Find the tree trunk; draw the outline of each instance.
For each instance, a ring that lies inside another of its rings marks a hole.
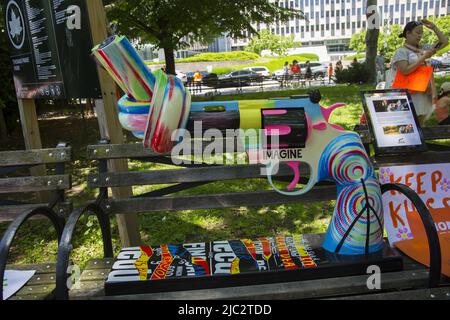
[[[3,109],[0,109],[0,141],[3,141],[7,139],[8,132],[6,123],[3,111]]]
[[[374,25],[367,23],[367,30],[365,42],[366,42],[366,62],[369,74],[369,82],[375,84],[376,84],[377,75],[376,72],[376,61],[378,41],[380,30],[378,25],[374,27]],[[377,7],[377,0],[368,0],[367,3],[366,15],[368,22],[373,13],[374,15],[373,11],[369,10],[369,6],[373,6]]]
[[[175,68],[175,63],[174,52],[173,48],[166,48],[165,46],[164,50],[166,65],[166,73],[169,74],[176,75]]]

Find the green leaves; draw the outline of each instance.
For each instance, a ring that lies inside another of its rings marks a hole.
[[[246,50],[252,52],[256,53],[260,55],[263,50],[269,50],[274,53],[280,56],[286,55],[287,49],[292,48],[296,45],[297,46],[302,45],[294,41],[294,36],[288,37],[284,37],[273,34],[268,30],[262,30],[259,34],[251,38],[247,47],[246,46]]]
[[[197,0],[193,1],[179,0],[113,0],[105,1],[107,12],[110,22],[116,25],[119,33],[142,43],[150,43],[159,48],[175,51],[195,42],[208,43],[221,34],[226,33],[232,37],[245,37],[246,31],[257,33],[251,24],[258,23],[264,23],[285,22],[293,16],[303,19],[303,13],[297,10],[282,8],[277,5],[266,0]],[[173,69],[169,65],[167,69]]]

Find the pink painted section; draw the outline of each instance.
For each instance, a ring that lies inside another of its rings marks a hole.
[[[333,128],[338,130],[341,131],[346,131],[344,128],[338,125],[332,124],[330,124]]]
[[[289,144],[268,144],[266,148],[289,148]]]
[[[287,162],[287,165],[291,167],[294,173],[294,177],[293,180],[289,186],[287,187],[288,191],[291,191],[296,187],[300,180],[300,173],[299,168],[300,162],[296,161],[291,161],[293,162]]]
[[[327,108],[323,107],[321,107],[322,113],[324,117],[326,122],[329,122],[329,119],[333,111],[339,108],[346,106],[346,104],[344,103],[337,103]]]
[[[263,115],[282,115],[287,114],[287,110],[283,110],[285,109],[281,110],[263,110]]]
[[[287,135],[291,133],[291,129],[289,126],[285,125],[270,125],[266,127],[264,131],[266,136],[285,135]]]
[[[327,126],[326,122],[320,122],[318,123],[317,123],[313,125],[313,129],[317,130],[322,131],[326,130]]]
[[[312,130],[312,123],[311,119],[307,113],[306,112],[307,128],[307,136],[306,141],[308,141],[310,137]]]

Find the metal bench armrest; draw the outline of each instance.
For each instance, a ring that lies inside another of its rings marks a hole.
[[[56,299],[61,300],[69,300],[69,289],[67,285],[68,275],[67,271],[69,266],[69,262],[70,254],[73,248],[72,240],[77,223],[81,217],[89,212],[95,213],[100,225],[102,235],[104,254],[104,258],[113,258],[113,253],[109,217],[107,213],[102,209],[100,205],[96,203],[92,203],[74,210],[69,217],[64,228],[58,250],[56,270]]]
[[[7,261],[11,246],[19,230],[23,224],[31,218],[37,215],[42,215],[48,218],[52,223],[57,233],[58,237],[58,243],[60,240],[62,235],[64,223],[62,219],[49,207],[45,206],[46,207],[40,207],[26,211],[16,218],[9,226],[2,239],[0,243],[0,279],[2,284],[3,282]],[[0,286],[0,300],[3,300],[3,286]]]
[[[441,272],[441,252],[439,239],[437,231],[435,227],[433,219],[427,207],[420,197],[418,196],[416,192],[407,186],[402,184],[395,184],[391,183],[382,185],[381,188],[382,194],[391,191],[396,191],[401,193],[404,195],[413,203],[417,210],[424,226],[428,241],[430,253],[429,287],[434,288],[438,286],[440,282]]]

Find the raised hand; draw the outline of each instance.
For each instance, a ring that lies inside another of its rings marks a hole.
[[[424,26],[432,30],[435,30],[436,29],[436,25],[432,22],[426,19],[424,19],[421,21]]]

